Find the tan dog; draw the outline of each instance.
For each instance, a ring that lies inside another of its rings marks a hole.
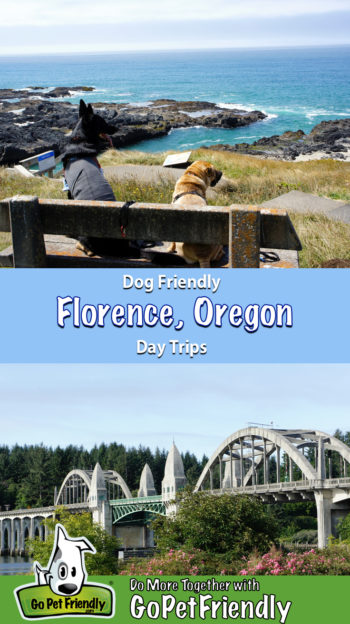
[[[207,206],[206,197],[206,191],[209,186],[215,186],[219,181],[223,173],[215,169],[211,163],[204,161],[196,161],[190,165],[176,183],[172,199],[173,205],[192,206]],[[189,265],[198,262],[201,268],[209,268],[211,260],[219,260],[223,254],[223,250],[222,245],[217,245],[193,243],[188,242],[180,243],[172,242],[168,249],[168,252],[177,252]]]

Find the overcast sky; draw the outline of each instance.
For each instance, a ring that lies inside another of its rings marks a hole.
[[[162,0],[18,0],[3,3],[0,30],[0,54],[118,51],[123,50],[202,48],[222,47],[345,44],[350,43],[350,5],[348,0],[245,0]]]
[[[27,444],[42,443],[52,446],[82,445],[89,449],[96,443],[117,441],[129,447],[142,445],[169,449],[174,438],[181,452],[192,451],[200,458],[204,453],[210,455],[227,436],[251,423],[271,424],[279,428],[316,428],[332,434],[336,428],[346,431],[350,430],[350,396],[349,391],[350,365],[0,365],[0,418],[1,444]]]

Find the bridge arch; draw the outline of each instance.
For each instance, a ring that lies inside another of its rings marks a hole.
[[[277,463],[276,476],[277,483],[281,481],[281,472],[279,468],[281,452],[285,454],[289,461],[289,473],[292,474],[293,464],[299,468],[303,480],[316,480],[318,475],[315,468],[297,447],[298,443],[307,442],[301,436],[309,433],[305,430],[278,430],[259,427],[249,427],[240,430],[226,438],[217,448],[208,461],[201,474],[195,487],[195,491],[202,489],[208,477],[210,481],[210,489],[213,489],[212,470],[219,463],[220,490],[224,487],[242,487],[249,484],[256,485],[256,475],[258,466],[263,464],[264,481],[268,481],[268,460],[275,454]],[[225,475],[222,474],[222,466],[223,462],[225,466]],[[328,434],[319,434],[323,436],[329,438]]]
[[[74,469],[65,476],[55,501],[55,505],[63,505],[75,502],[87,502],[91,484],[91,479],[92,471],[87,471],[79,469]]]
[[[55,501],[55,505],[61,505],[81,503],[89,503],[90,492],[91,488],[93,471],[89,470],[73,469],[66,476],[61,486]],[[106,471],[102,471],[108,496],[108,499],[114,498],[115,486],[120,489],[125,498],[131,498],[131,493],[126,483],[120,474],[112,469]]]
[[[117,472],[113,470],[105,471],[105,475],[109,492],[109,499],[112,499],[113,493],[113,484],[119,487],[123,493],[125,498],[131,498],[132,496],[131,492],[122,476]]]

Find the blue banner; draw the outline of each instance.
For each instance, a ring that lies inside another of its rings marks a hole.
[[[0,313],[1,363],[21,362],[188,363],[284,363],[305,362],[344,363],[350,361],[350,336],[349,321],[350,299],[350,270],[222,270],[218,269],[196,270],[141,270],[107,269],[100,270],[66,269],[1,271],[0,276],[1,302]]]

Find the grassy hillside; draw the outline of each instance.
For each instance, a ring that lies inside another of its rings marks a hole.
[[[218,194],[215,200],[208,203],[219,205],[229,205],[233,203],[258,204],[291,190],[299,190],[330,198],[350,201],[350,163],[328,160],[295,163],[269,160],[206,149],[193,151],[192,158],[207,160],[223,171],[225,176],[232,181],[227,190]],[[322,262],[336,257],[350,260],[350,225],[332,221],[321,215],[303,215],[291,213],[291,217],[303,245],[303,251],[300,258],[302,267],[318,267]],[[20,194],[30,194],[42,197],[65,197],[61,182],[45,178],[28,179],[10,175],[0,168],[0,198]],[[149,185],[141,185],[134,181],[119,182],[113,181],[112,185],[117,200],[133,199],[135,201],[170,203],[173,189],[171,184]],[[162,164],[165,154],[149,154],[138,152],[110,150],[100,157],[101,166],[125,164]],[[9,235],[0,233],[0,250],[9,243]]]

